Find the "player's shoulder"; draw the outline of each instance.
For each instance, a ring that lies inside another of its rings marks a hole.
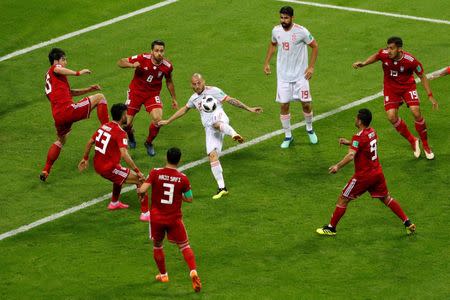
[[[379,49],[378,54],[384,56],[386,56],[387,58],[388,54],[388,50],[384,48],[380,48],[382,49]]]
[[[205,92],[209,92],[208,93],[221,91],[221,89],[215,86],[205,86]]]
[[[283,26],[282,28],[281,24],[277,24],[279,25],[275,25],[272,30],[273,32],[283,30]]]
[[[305,29],[307,28],[299,24],[295,23],[294,22],[292,29],[293,31],[297,32],[301,31],[299,32],[305,32],[309,30]]]
[[[413,62],[417,60],[412,54],[404,51],[403,54],[404,55],[403,58],[408,61],[411,62]]]
[[[148,60],[151,60],[151,54],[149,53],[143,53],[136,56],[137,57],[141,57]]]
[[[162,64],[168,68],[172,68],[173,67],[172,63],[168,60],[164,58],[162,62]]]

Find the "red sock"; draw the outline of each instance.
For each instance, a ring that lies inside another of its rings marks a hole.
[[[424,119],[422,118],[421,120],[417,121],[415,121],[415,128],[418,133],[421,140],[424,148],[429,148],[427,137],[427,127]]]
[[[334,227],[336,227],[338,223],[341,218],[345,213],[347,206],[343,206],[337,205],[336,206],[335,210],[330,221],[330,225]]]
[[[115,183],[113,183],[112,200],[110,201],[115,202],[119,201],[119,199],[121,191],[122,186]]]
[[[164,274],[166,273],[165,258],[163,247],[155,247],[154,245],[153,250],[154,259],[157,265],[160,274]]]
[[[411,145],[414,145],[416,139],[415,138],[411,133],[408,128],[406,124],[403,120],[399,118],[397,122],[394,125],[395,129],[404,137],[406,138]]]
[[[58,158],[62,148],[62,146],[61,142],[57,141],[53,143],[49,149],[45,166],[43,170],[49,173],[54,163]]]
[[[386,205],[387,206],[403,221],[401,222],[404,222],[409,219],[408,218],[402,209],[399,203],[393,198],[392,197]]]
[[[104,124],[109,122],[108,108],[106,99],[102,99],[98,105],[97,106],[97,115],[99,120],[101,124]]]
[[[149,211],[148,202],[148,193],[146,193],[142,202],[141,203],[141,212],[144,213],[148,212]]]
[[[192,249],[190,247],[188,243],[187,245],[181,248],[180,248],[184,257],[185,260],[188,266],[191,271],[196,269],[196,265],[194,253]]]
[[[148,144],[152,144],[153,140],[155,139],[159,132],[160,128],[160,127],[155,126],[153,122],[152,122],[149,128],[149,134],[147,138],[147,142]]]

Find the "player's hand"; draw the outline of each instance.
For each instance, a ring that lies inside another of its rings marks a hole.
[[[169,124],[168,120],[161,120],[158,122],[158,126],[163,126]]]
[[[140,63],[138,62],[136,62],[132,64],[132,67],[135,68],[139,68],[140,67]]]
[[[267,75],[271,74],[271,69],[269,64],[265,65],[264,66],[264,73]]]
[[[259,114],[263,112],[263,109],[260,107],[250,107],[249,110],[250,108],[250,112]]]
[[[78,165],[78,170],[81,172],[88,168],[89,162],[90,161],[86,160],[83,158]]]
[[[82,75],[87,74],[91,74],[92,72],[88,69],[83,69],[79,71],[79,74]]]
[[[137,175],[139,179],[139,181],[143,182],[143,180],[144,182],[146,178],[145,177],[142,172],[138,171],[137,174]]]
[[[357,69],[360,68],[364,67],[364,63],[360,61],[358,61],[352,64],[353,68]]]
[[[171,103],[172,109],[178,109],[179,108],[178,103],[176,100],[177,99],[172,99],[172,105]]]
[[[439,106],[438,103],[432,95],[430,98],[429,96],[429,99],[432,103],[432,108],[433,110],[437,110]]]
[[[330,174],[334,174],[338,172],[339,168],[337,165],[334,165],[329,168],[329,172]]]
[[[305,71],[305,79],[308,80],[311,78],[314,72],[314,68],[312,67],[308,67]]]
[[[339,145],[349,145],[350,143],[350,141],[344,138],[339,138]]]
[[[101,90],[101,89],[100,85],[96,84],[95,85],[91,85],[90,88],[91,91]]]

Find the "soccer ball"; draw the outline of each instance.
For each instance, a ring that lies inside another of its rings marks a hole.
[[[217,107],[217,99],[212,96],[208,95],[207,95],[202,98],[202,100],[201,105],[204,112],[210,113],[214,111]]]

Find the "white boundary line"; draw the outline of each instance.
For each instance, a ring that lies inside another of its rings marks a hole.
[[[0,241],[7,238],[29,230],[33,228],[60,218],[64,216],[78,211],[101,202],[111,197],[111,193],[102,196],[73,207],[54,214],[29,224],[4,233],[0,235]],[[362,104],[373,100],[382,96],[382,92],[377,93],[363,98],[314,117],[314,122],[328,117]],[[227,149],[222,152],[220,156],[223,156],[237,151],[262,142],[285,132],[281,129],[261,136],[249,141]],[[191,162],[180,167],[179,170],[182,171],[193,168],[209,161],[209,157],[205,157],[199,160]],[[292,130],[296,129],[305,125],[304,120],[291,126]],[[136,189],[134,186],[127,186],[122,190],[122,194]]]
[[[400,14],[383,12],[364,9],[355,8],[349,7],[324,4],[314,2],[310,2],[293,0],[277,0],[283,2],[288,2],[303,5],[313,6],[317,7],[348,11],[363,13],[371,14],[380,15],[398,18],[409,19],[426,22],[443,24],[450,25],[450,21],[446,20],[420,17],[413,16]]]
[[[132,17],[139,15],[176,2],[179,0],[167,0],[141,9],[140,9],[124,15],[119,16],[115,18],[93,25],[80,30],[69,33],[35,45],[19,50],[13,52],[4,56],[0,57],[0,62],[32,51],[46,46],[52,44],[74,37],[82,34],[88,32],[110,25]]]

